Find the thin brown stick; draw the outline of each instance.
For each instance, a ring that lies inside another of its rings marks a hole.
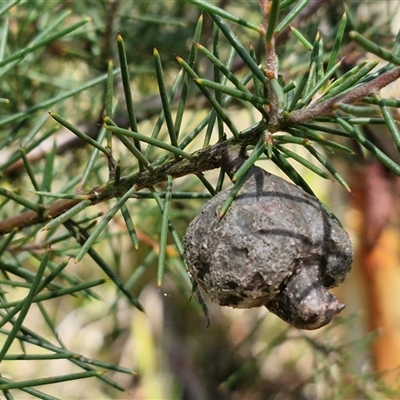
[[[242,134],[238,140],[233,138],[198,151],[193,154],[193,158],[189,160],[185,159],[172,160],[155,168],[153,172],[146,171],[137,173],[120,179],[119,183],[116,185],[112,182],[94,188],[86,192],[92,205],[94,205],[113,198],[121,196],[128,191],[134,184],[138,190],[151,187],[167,180],[168,175],[177,178],[191,174],[197,174],[209,170],[221,167],[226,159],[226,153],[234,147],[245,147],[249,145],[254,145],[258,142],[259,138],[265,127],[264,124],[260,124],[248,132]],[[6,219],[0,222],[0,236],[8,233],[14,230],[19,230],[26,227],[46,222],[59,216],[83,200],[71,199],[68,200],[58,200],[53,203],[45,210],[40,214],[34,211],[28,211]]]
[[[330,115],[335,111],[338,103],[350,104],[368,95],[379,92],[379,90],[398,79],[400,76],[400,67],[395,67],[372,80],[364,84],[362,84],[347,92],[336,96],[320,103],[316,103],[309,106],[304,109],[296,110],[290,113],[283,114],[281,122],[283,126],[299,124],[306,121],[311,120],[317,117]]]
[[[111,182],[86,192],[90,197],[93,205],[115,197],[121,196],[135,184],[138,190],[156,185],[167,180],[167,175],[177,178],[191,174],[196,174],[223,166],[226,152],[237,146],[244,148],[249,145],[255,145],[258,141],[261,134],[269,128],[263,123],[259,123],[256,127],[240,134],[238,140],[233,138],[198,151],[193,154],[193,159],[183,159],[173,160],[157,167],[152,173],[148,171],[142,172],[120,179],[118,186]],[[400,67],[395,67],[370,81],[360,85],[349,91],[322,102],[310,105],[304,109],[282,114],[278,126],[269,126],[271,131],[283,130],[287,127],[311,120],[317,117],[329,115],[335,111],[337,104],[342,103],[349,104],[378,91],[389,84],[400,78]],[[19,229],[48,221],[57,217],[81,201],[82,200],[62,200],[56,201],[40,214],[34,211],[28,211],[6,219],[0,222],[0,236]]]
[[[270,124],[276,126],[279,121],[279,110],[277,97],[272,89],[270,81],[278,78],[278,58],[275,49],[275,38],[272,36],[271,41],[267,41],[265,37],[268,29],[269,19],[270,10],[272,5],[271,1],[265,0],[260,0],[260,6],[262,18],[261,30],[262,32],[264,42],[265,52],[266,69],[265,73],[268,80],[267,87],[268,85],[268,112],[270,120]]]

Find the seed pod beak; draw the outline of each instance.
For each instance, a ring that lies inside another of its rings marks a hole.
[[[318,267],[315,266],[307,268],[303,268],[293,275],[279,295],[273,300],[266,304],[267,308],[274,313],[287,322],[300,329],[311,330],[317,329],[329,323],[333,317],[344,309],[345,305],[340,303],[337,298],[330,293],[323,285],[318,275]]]

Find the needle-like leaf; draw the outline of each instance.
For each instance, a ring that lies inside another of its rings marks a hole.
[[[212,15],[217,15],[221,17],[236,23],[245,27],[253,30],[259,33],[261,32],[259,26],[253,24],[246,20],[247,19],[240,18],[204,0],[186,0],[189,2],[199,7],[208,12]]]
[[[44,254],[42,258],[41,262],[31,286],[31,287],[27,296],[24,300],[18,317],[14,323],[9,335],[7,337],[0,351],[0,362],[1,362],[15,339],[27,315],[36,295],[43,275],[47,266],[50,256],[50,247]],[[1,383],[0,386],[1,389]]]
[[[167,188],[162,213],[159,248],[158,267],[157,272],[157,286],[160,287],[162,283],[164,274],[166,259],[167,236],[168,232],[168,226],[170,218],[170,205],[171,201],[172,185],[173,181],[171,176],[168,176]]]

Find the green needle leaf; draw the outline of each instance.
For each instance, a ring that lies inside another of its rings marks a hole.
[[[139,162],[139,164],[144,166],[146,169],[152,173],[154,170],[150,163],[146,158],[130,140],[124,135],[116,131],[114,131],[115,134],[118,138],[124,145],[135,157]],[[110,125],[115,126],[116,126],[108,117],[104,118],[104,122]]]
[[[43,206],[41,206],[30,201],[16,193],[2,187],[0,187],[0,195],[1,195],[22,205],[29,209],[33,210],[39,213],[44,211],[42,207]]]
[[[277,79],[273,78],[271,79],[270,80],[270,85],[272,90],[276,97],[277,102],[280,109],[284,107],[285,105],[285,95],[283,89]]]
[[[211,18],[213,19],[220,29],[225,36],[245,63],[258,79],[265,85],[266,83],[266,78],[261,70],[250,55],[245,49],[236,36],[229,28],[226,24],[218,15],[214,14],[210,14]]]
[[[235,183],[231,190],[230,191],[227,198],[223,204],[220,210],[219,214],[220,218],[224,218],[223,217],[226,213],[234,200],[237,194],[243,185],[246,180],[247,176],[247,174],[243,174]]]
[[[306,95],[302,98],[302,103],[307,104],[311,101],[313,96],[317,93],[319,89],[323,88],[327,83],[330,78],[331,78],[341,65],[342,61],[339,62],[332,66],[326,73],[312,88],[307,91],[306,89],[305,91]]]
[[[381,125],[385,124],[385,120],[382,118],[372,118],[360,117],[358,118],[343,118],[349,123],[355,125],[375,125],[373,124]]]
[[[181,126],[186,103],[189,92],[189,88],[192,82],[192,80],[188,74],[184,74],[184,81],[176,114],[175,123],[175,130],[178,136]],[[192,68],[194,68],[197,52],[197,47],[196,45],[200,40],[202,32],[203,22],[203,14],[201,14],[197,22],[193,36],[193,40],[188,59],[188,65]]]
[[[17,233],[17,230],[13,230],[15,231],[11,231],[0,243],[0,258],[1,258],[4,252],[5,252],[9,245],[12,241]],[[4,270],[3,268],[3,272],[5,272]],[[4,275],[6,275],[5,273]]]
[[[237,77],[234,73],[233,73],[227,68],[225,63],[222,62],[213,54],[206,48],[200,44],[196,44],[198,49],[213,63],[213,65],[217,67],[240,91],[250,93],[250,92]]]
[[[14,1],[4,5],[0,10],[0,16],[4,14],[10,9],[22,1],[20,0],[16,0]]]
[[[269,15],[268,26],[266,34],[266,43],[271,43],[274,34],[275,28],[277,22],[279,17],[280,5],[280,0],[271,0],[270,3],[272,2],[271,9],[270,7]]]
[[[31,288],[27,296],[24,300],[18,317],[14,323],[12,329],[10,333],[7,337],[0,352],[0,363],[12,344],[18,333],[37,293],[41,280],[48,263],[50,256],[50,249],[49,247],[43,256],[34,280],[32,283]]]
[[[252,72],[251,74],[253,83],[254,85],[254,91],[258,97],[264,97],[265,91],[264,85],[260,82],[256,75]],[[259,63],[257,60],[257,56],[256,51],[251,43],[250,42],[249,50],[249,54],[256,64],[259,65]]]
[[[179,116],[181,104],[187,102],[184,98],[184,93],[186,86],[187,88],[186,82],[188,78],[192,84],[192,80],[186,75],[186,77],[183,69],[181,69],[175,79],[172,86],[169,96],[169,102],[171,103],[175,97],[175,96],[184,77],[185,78],[181,94],[180,102],[178,106],[177,114],[175,122],[175,128],[176,136],[178,136],[182,121],[183,113]],[[151,138],[157,139],[165,120],[164,111],[161,111],[157,120],[154,126]],[[151,155],[151,151],[154,150],[154,146],[148,146],[145,152],[146,159],[149,159]]]
[[[350,77],[355,75],[361,69],[368,64],[369,60],[365,60],[348,71],[332,82],[327,89],[330,90],[342,84],[347,81]]]
[[[42,180],[41,189],[44,191],[51,192],[51,188],[54,175],[54,164],[56,153],[57,150],[55,141],[53,141],[52,149],[51,150],[47,155],[45,160],[45,164],[43,172],[43,176]]]
[[[388,51],[380,47],[376,44],[367,39],[358,33],[358,32],[352,31],[349,34],[350,38],[354,40],[358,44],[366,50],[370,52],[387,61],[396,65],[400,65],[400,58]]]
[[[218,140],[221,141],[224,139],[224,128],[222,119],[216,113],[214,109],[212,112],[213,115],[208,126],[204,139],[204,143],[203,147],[207,147],[210,143],[214,125],[216,120],[217,124],[218,136]],[[214,23],[213,28],[213,57],[217,60],[219,60],[220,54],[220,32],[217,26]],[[219,68],[215,64],[213,69],[214,75],[214,81],[225,85],[227,80],[226,76],[223,77]],[[228,71],[232,64],[233,60],[234,53],[234,49],[232,48],[228,57],[226,70],[227,69]],[[222,93],[216,90],[215,96],[217,103],[221,105],[222,103]]]
[[[73,133],[80,138],[85,141],[93,147],[97,148],[99,150],[103,153],[108,157],[109,155],[109,151],[95,140],[81,131],[62,117],[52,112],[49,112],[49,115],[54,119]]]
[[[162,212],[161,228],[160,232],[159,251],[158,263],[157,276],[157,286],[160,287],[163,279],[166,259],[166,253],[167,241],[169,218],[170,205],[171,201],[172,185],[173,181],[171,176],[168,176],[165,200],[164,201],[164,206]]]
[[[181,240],[170,219],[168,219],[168,228],[177,250],[182,261],[181,268],[177,269],[183,281],[190,284],[190,280],[187,273],[185,266],[185,258],[183,245]],[[152,188],[150,189],[155,200],[162,213],[164,209],[164,202],[162,202],[160,197],[158,193]]]
[[[299,84],[296,89],[288,109],[288,111],[290,111],[294,110],[297,106],[301,106],[301,102],[299,105],[299,101],[303,95],[308,79],[308,77],[310,73],[310,68],[308,68],[306,72],[304,74]]]
[[[63,29],[58,32],[47,37],[46,38],[35,43],[27,46],[23,49],[4,59],[0,63],[0,68],[6,65],[15,60],[19,60],[39,48],[50,43],[51,42],[60,38],[76,30],[90,21],[91,21],[91,18],[86,18],[68,27]]]
[[[205,79],[195,79],[195,82],[199,85],[203,86],[222,92],[235,98],[250,102],[255,105],[262,105],[266,103],[265,99],[255,96],[248,92],[248,90],[244,91],[239,90],[216,82]]]
[[[37,293],[41,292],[44,288],[48,287],[51,291],[50,293],[46,293],[42,295],[35,296],[34,300],[31,302],[38,302],[37,297],[48,295],[58,297],[54,294],[61,292],[60,296],[64,294],[64,290],[70,290],[71,288],[52,289],[52,282],[59,274],[62,275],[62,270],[68,265],[69,259],[63,262],[49,274],[46,278],[41,281],[39,286],[37,290]],[[7,302],[2,305],[7,304],[9,305],[4,307],[13,307],[2,320],[0,326],[4,326],[4,324],[8,322],[20,311],[24,304],[24,301],[17,301],[15,302]],[[88,287],[80,287],[81,293],[85,293]],[[25,285],[31,288],[31,282]],[[73,286],[74,288],[79,287],[79,283],[78,285]]]
[[[305,139],[305,138],[288,135],[276,134],[272,135],[271,136],[273,144],[289,144],[289,143],[301,145],[309,144],[310,143],[309,139]],[[294,134],[296,133],[290,132]]]
[[[315,141],[321,144],[321,145],[330,149],[336,149],[344,152],[351,155],[354,155],[354,151],[349,148],[345,146],[330,140],[326,140],[324,135],[317,133],[312,129],[307,128],[305,125],[298,125],[298,128],[291,128],[290,133],[304,137],[310,140]],[[311,145],[308,141],[307,145]]]
[[[338,103],[337,106],[339,109],[349,114],[351,114],[357,116],[365,116],[380,115],[379,110],[377,107],[371,106],[358,106],[350,104]]]
[[[112,118],[113,111],[114,93],[114,87],[113,76],[114,64],[112,60],[111,59],[108,63],[107,85],[106,90],[106,117],[108,117]],[[107,147],[111,148],[111,142],[107,140]]]
[[[135,296],[131,292],[126,286],[120,277],[108,265],[103,259],[93,248],[89,248],[87,252],[90,256],[98,265],[103,271],[112,281],[117,287],[136,308],[141,311],[144,311],[143,307]],[[69,231],[70,233],[74,235],[78,243],[84,246],[89,236],[84,230],[78,228],[78,232],[76,232],[77,228],[74,224],[69,221],[66,221],[65,226]]]
[[[90,288],[104,284],[108,280],[103,278],[104,279],[99,279],[92,281],[86,282],[62,289],[55,290],[35,296],[32,300],[32,303],[40,302],[59,297],[76,293],[80,293]],[[19,301],[9,302],[0,304],[0,309],[18,306],[22,303]]]
[[[51,198],[60,199],[65,199],[84,200],[89,200],[94,196],[92,195],[80,195],[76,194],[60,193],[51,193],[46,191],[42,191],[38,190],[39,191],[30,191],[31,193],[36,194],[39,196],[47,197]]]
[[[351,191],[350,187],[329,161],[317,151],[314,147],[310,145],[306,145],[305,148],[323,165],[332,175],[348,192],[352,192]]]
[[[344,82],[337,86],[336,85],[332,85],[328,88],[328,92],[322,97],[317,102],[321,102],[333,97],[339,94],[352,89],[354,85],[367,75],[370,71],[376,67],[380,60],[376,60],[366,64],[366,65],[361,68],[353,75],[347,79],[343,81]]]
[[[92,200],[83,200],[53,220],[44,226],[43,229],[45,231],[57,228],[57,227],[83,210],[92,204]]]
[[[387,127],[400,154],[400,133],[398,128],[398,124],[399,122],[394,119],[392,115],[387,106],[378,95],[374,95],[374,96],[377,100],[378,104],[380,108]]]
[[[316,174],[325,179],[329,179],[329,175],[323,171],[315,165],[298,154],[282,146],[278,145],[277,144],[277,149],[289,157],[293,159],[301,164]]]
[[[120,63],[121,67],[121,74],[124,91],[124,96],[126,103],[131,130],[137,131],[137,124],[136,117],[134,109],[133,100],[132,94],[130,86],[130,80],[129,71],[124,42],[122,37],[119,33],[117,36],[117,42],[119,58]],[[138,147],[139,152],[141,147]]]
[[[123,216],[128,232],[135,250],[138,250],[139,246],[139,242],[133,222],[128,208],[126,204],[124,204],[121,209],[121,212]]]
[[[29,387],[21,387],[20,390],[33,396],[43,400],[58,400],[58,399],[52,396],[50,396],[44,393]],[[0,383],[12,383],[14,382],[1,376],[0,377]],[[12,400],[14,398],[10,397],[5,398],[8,400]],[[5,394],[8,391],[4,391]]]
[[[24,388],[28,387],[44,385],[81,379],[98,376],[99,376],[103,373],[98,371],[92,370],[94,371],[88,371],[59,376],[55,376],[30,380],[15,382],[4,383],[0,383],[0,390],[6,390]]]
[[[280,4],[280,6],[281,10],[288,7],[294,3],[295,3],[299,0],[283,0]]]
[[[250,169],[263,153],[266,148],[266,145],[264,137],[262,136],[253,150],[251,155],[249,157],[241,166],[236,172],[232,178],[232,182],[234,182],[234,183],[243,176],[247,176],[247,174]]]
[[[193,158],[193,156],[181,150],[180,148],[176,147],[157,139],[151,138],[136,132],[114,126],[107,125],[105,128],[106,129],[119,134],[129,137],[135,138],[139,140],[160,148],[162,148],[168,151],[178,155],[184,158],[191,159]]]
[[[252,24],[246,20],[235,16],[224,10],[204,0],[186,0],[189,2],[197,6],[210,13],[210,15],[217,15],[224,18],[260,33],[261,33],[260,27],[256,25]]]
[[[334,65],[337,59],[341,46],[347,22],[347,15],[345,11],[340,21],[339,25],[334,42],[330,55],[329,59],[326,70],[329,71]]]
[[[313,45],[304,37],[300,31],[295,28],[291,26],[289,27],[294,35],[307,50],[312,51],[313,47]]]
[[[309,73],[307,82],[304,91],[305,95],[307,96],[311,90],[315,85],[317,79],[318,61],[318,56],[320,45],[320,35],[318,31],[314,42],[313,49],[311,55],[310,71]]]
[[[168,131],[170,138],[171,143],[174,147],[178,146],[176,134],[173,120],[170,108],[169,98],[168,97],[163,74],[163,70],[160,57],[158,51],[154,48],[153,54],[155,65],[156,75],[159,89],[160,97],[162,104],[163,109]],[[178,157],[177,155],[174,156]]]
[[[338,129],[327,126],[312,124],[311,124],[304,123],[299,126],[303,126],[312,130],[313,131],[318,131],[335,135],[345,137],[352,137],[349,133],[343,130]]]
[[[178,62],[194,80],[204,95],[211,104],[214,109],[231,131],[235,138],[238,138],[239,133],[234,125],[228,116],[227,116],[222,107],[212,95],[205,87],[204,85],[199,85],[196,81],[199,77],[185,61],[179,57],[176,58]]]
[[[304,179],[287,160],[285,156],[275,147],[273,149],[272,161],[294,182],[294,183],[302,188],[306,192],[315,197],[315,195],[310,187]]]
[[[305,6],[309,3],[309,0],[298,0],[296,5],[293,8],[275,29],[276,34],[278,34],[284,30],[300,13]],[[287,5],[283,5],[284,1],[282,4],[282,8],[286,6]]]
[[[357,128],[353,126],[347,121],[340,117],[336,117],[336,121],[363,146],[369,151],[384,165],[389,169],[395,173],[395,174],[400,176],[400,166],[391,159],[371,142],[363,136],[361,132],[359,132]]]
[[[39,110],[43,109],[47,109],[55,104],[80,93],[107,80],[108,76],[107,74],[104,74],[88,82],[83,84],[76,88],[44,101],[23,111],[17,112],[10,116],[0,120],[0,127],[9,123],[14,122],[20,119],[28,116]],[[26,147],[28,153],[28,148],[34,148],[33,143],[28,146],[23,141],[22,145]],[[49,137],[54,131],[53,127],[52,130],[48,132]],[[119,69],[114,70],[114,74],[118,73]]]
[[[391,107],[400,108],[400,100],[387,98],[382,98],[379,100],[389,107]],[[372,97],[365,97],[364,99],[363,97],[363,102],[370,104],[378,104],[378,100],[376,98]]]
[[[120,198],[100,222],[93,231],[82,247],[75,259],[75,264],[81,261],[83,257],[88,251],[95,243],[98,237],[108,224],[115,215],[132,195],[136,191],[136,187],[133,186]]]
[[[40,189],[39,183],[38,183],[36,179],[35,174],[31,165],[27,157],[25,148],[21,146],[20,149],[22,159],[27,172],[32,184],[36,191],[39,191]]]

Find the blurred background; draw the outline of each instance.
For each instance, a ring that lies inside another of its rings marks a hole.
[[[124,393],[95,378],[46,385],[37,388],[57,398],[106,399],[264,400],[311,399],[387,399],[400,397],[400,284],[399,179],[353,144],[356,156],[331,155],[331,161],[346,179],[352,190],[350,194],[335,182],[325,181],[298,165],[294,165],[319,197],[337,215],[352,238],[356,254],[353,269],[345,283],[333,292],[347,307],[330,325],[313,332],[301,331],[291,327],[264,309],[237,310],[213,305],[204,294],[211,321],[209,328],[201,307],[180,275],[182,268],[181,261],[172,241],[167,248],[166,276],[160,289],[156,284],[157,260],[161,214],[153,199],[133,199],[127,203],[137,231],[139,246],[137,251],[126,233],[122,216],[115,216],[95,248],[140,300],[146,311],[141,313],[125,300],[110,281],[92,290],[100,299],[83,296],[65,296],[46,302],[46,310],[33,304],[24,324],[52,342],[56,339],[70,352],[133,370],[135,374],[104,372],[124,389]],[[64,95],[107,73],[109,59],[118,64],[116,33],[123,35],[140,133],[151,132],[162,108],[154,70],[153,47],[161,54],[167,86],[171,85],[179,69],[174,56],[188,57],[200,9],[185,1],[52,1],[22,2],[1,15],[7,55],[14,54],[56,22],[66,27],[89,16],[91,21],[69,35],[49,43],[9,68],[1,70],[0,97],[10,99],[10,104],[0,109],[0,162],[2,166],[2,186],[9,188],[30,187],[24,164],[13,156],[29,132],[40,126],[41,141],[29,154],[29,160],[38,176],[52,163],[51,191],[56,192],[78,182],[92,150],[64,128],[54,129],[55,122],[46,116],[49,111],[58,113],[94,138],[100,130],[105,100],[105,83],[93,85],[68,96]],[[311,42],[319,29],[327,52],[331,49],[339,21],[345,10],[348,16],[348,31],[355,29],[390,50],[397,36],[399,1],[321,1],[310,2],[293,24]],[[29,271],[35,271],[49,237],[36,226],[25,230],[0,260],[2,271],[14,263]],[[55,360],[4,360],[0,366],[1,375],[17,381],[74,373],[78,368],[67,359]],[[61,230],[52,244],[53,257],[60,261],[72,256],[65,271],[82,281],[105,276],[88,255],[78,265],[72,260],[81,247]],[[284,31],[276,42],[281,71],[286,80],[294,79],[307,67],[309,56],[289,31]],[[171,218],[180,238],[205,199],[176,200],[171,203]],[[212,3],[255,24],[261,21],[258,1],[219,0]],[[184,129],[189,133],[210,110],[206,101],[193,89],[184,117]],[[373,142],[399,164],[400,158],[391,138],[384,128],[368,125],[364,131]],[[232,103],[229,109],[238,130],[246,129],[261,118],[253,109]],[[346,38],[339,55],[345,57],[341,74],[369,56]],[[121,126],[129,126],[120,76],[115,75],[115,94],[118,99],[114,120]],[[263,45],[255,33],[237,25],[234,29],[244,46],[252,45],[261,60]],[[205,192],[203,184],[191,175],[174,181],[174,191]],[[99,159],[85,189],[104,183],[108,178],[107,160]],[[135,172],[138,167],[124,149],[116,145],[113,156],[122,163],[122,176]],[[26,288],[3,285],[0,280],[0,287],[10,301],[26,296]],[[213,29],[211,19],[205,14],[201,44],[211,46]],[[115,202],[108,201],[92,208],[88,221],[107,212]],[[203,77],[212,73],[210,65],[201,57],[196,67]],[[9,203],[1,202],[0,214],[2,220],[16,212]],[[239,76],[245,76],[244,65],[238,57],[231,68]],[[395,82],[381,96],[398,98],[399,88]],[[270,161],[260,163],[266,170],[284,176]],[[204,176],[215,185],[219,176],[218,171],[209,171]],[[204,138],[200,135],[187,151],[200,149]],[[35,397],[16,390],[11,393],[17,400]],[[16,340],[9,353],[21,353],[21,344]],[[26,353],[39,352],[35,346],[24,344]],[[221,60],[229,52],[221,45]],[[2,330],[0,345],[6,339]]]

